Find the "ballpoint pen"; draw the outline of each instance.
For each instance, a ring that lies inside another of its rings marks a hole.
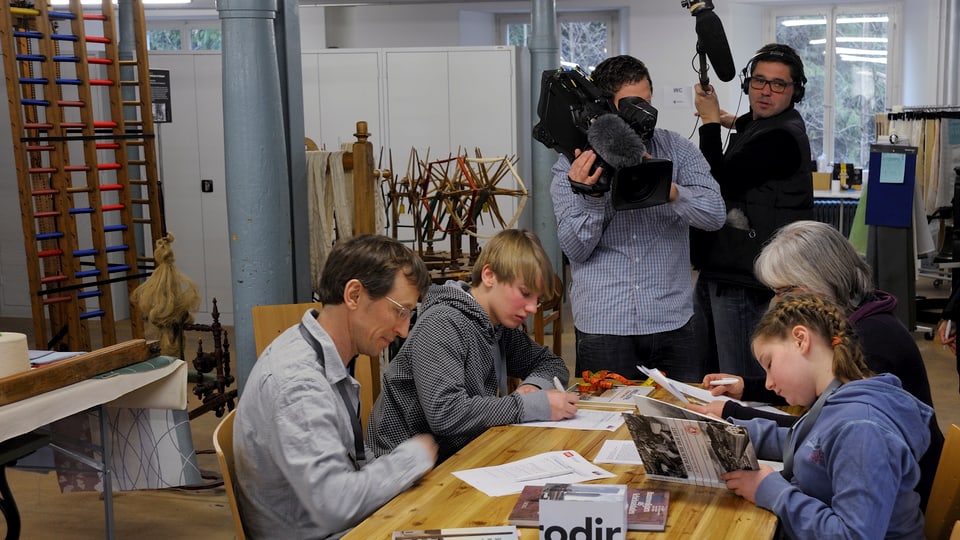
[[[566,392],[566,390],[563,385],[560,381],[558,377],[554,376],[553,381],[555,389],[556,389],[561,392]]]

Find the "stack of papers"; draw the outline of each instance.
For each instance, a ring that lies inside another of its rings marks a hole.
[[[29,350],[29,359],[31,367],[46,365],[62,360],[83,354],[82,352],[63,352],[36,350]]]

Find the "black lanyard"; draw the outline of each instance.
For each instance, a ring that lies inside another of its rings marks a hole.
[[[360,468],[359,463],[365,460],[365,453],[359,416],[359,410],[353,411],[346,386],[348,382],[346,378],[336,384],[337,389],[350,417],[354,434],[355,450],[356,455],[351,457],[357,470]],[[299,326],[300,333],[316,352],[320,366],[325,369],[325,359],[321,344],[318,341],[301,322]]]
[[[819,416],[822,408],[830,395],[842,384],[840,380],[835,378],[818,398],[808,412],[799,419],[789,430],[786,438],[784,450],[784,466],[781,474],[788,480],[792,479],[793,475],[793,467],[794,455],[797,447],[804,439]]]

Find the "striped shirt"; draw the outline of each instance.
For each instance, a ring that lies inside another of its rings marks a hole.
[[[689,253],[689,226],[715,231],[724,224],[725,206],[717,183],[711,175],[708,163],[695,145],[674,132],[657,128],[647,150],[654,157],[673,160],[673,181],[680,195],[675,201],[652,207],[619,211],[613,209],[610,192],[597,199],[572,192],[568,178],[570,163],[562,154],[553,168],[551,194],[557,219],[559,245],[570,261],[571,275],[570,299],[576,328],[586,333],[617,335],[644,335],[674,330],[684,325],[693,314],[693,281]]]

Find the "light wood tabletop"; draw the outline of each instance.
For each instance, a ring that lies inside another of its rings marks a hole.
[[[352,540],[390,539],[395,530],[506,525],[509,513],[518,499],[518,494],[491,498],[453,475],[456,471],[503,464],[549,451],[575,450],[588,460],[593,460],[606,439],[631,439],[626,425],[613,432],[515,426],[499,426],[490,429],[425,476],[412,488],[396,497],[353,529],[345,538]],[[773,538],[777,522],[776,516],[725,489],[701,487],[672,482],[647,481],[642,466],[603,464],[599,465],[617,476],[596,482],[669,489],[670,497],[666,530],[658,533],[630,531],[626,539],[661,538],[730,539],[755,540]],[[535,528],[519,528],[522,539],[537,539],[539,531]],[[659,389],[653,397],[663,397]]]

